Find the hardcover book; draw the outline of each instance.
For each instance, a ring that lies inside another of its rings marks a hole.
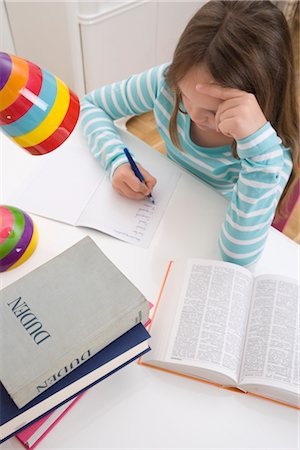
[[[78,401],[82,394],[73,399],[57,408],[50,413],[35,422],[31,425],[27,426],[24,430],[16,434],[16,438],[20,441],[23,446],[28,449],[34,449],[46,436],[52,429],[64,416],[74,405]]]
[[[300,375],[299,368],[299,285],[294,280],[276,275],[253,275],[248,269],[231,263],[194,259],[171,262],[166,277],[151,326],[152,344],[152,352],[140,359],[142,364],[230,388],[236,388],[243,392],[267,398],[298,408],[299,404]]]
[[[70,248],[1,291],[0,302],[0,316],[1,320],[0,341],[0,380],[18,407],[22,407],[62,378],[118,337],[140,322],[145,323],[149,314],[149,304],[141,293],[102,252],[90,237],[86,237]]]
[[[111,375],[131,362],[146,352],[150,350],[148,343],[150,335],[140,322],[123,335],[114,341],[74,370],[22,408],[19,409],[12,400],[2,384],[0,382],[0,443],[19,432],[26,427],[61,405],[75,397],[82,392]]]

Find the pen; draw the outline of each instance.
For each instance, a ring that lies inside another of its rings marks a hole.
[[[132,169],[135,175],[142,183],[146,184],[143,176],[136,164],[132,157],[127,148],[124,148],[124,152]],[[148,197],[154,205],[155,203],[155,202],[151,194],[151,192],[148,196]]]

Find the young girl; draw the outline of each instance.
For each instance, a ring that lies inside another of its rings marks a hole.
[[[212,1],[204,5],[189,22],[177,45],[172,62],[131,77],[127,80],[102,87],[85,96],[81,108],[81,126],[92,154],[99,160],[110,175],[113,187],[122,195],[135,199],[142,199],[151,192],[156,182],[153,176],[140,166],[146,185],[140,182],[131,169],[123,152],[124,146],[113,124],[113,120],[129,115],[137,115],[152,110],[160,133],[165,142],[168,157],[175,161],[207,182],[230,200],[228,208],[220,234],[219,244],[223,259],[243,265],[254,263],[261,254],[277,207],[281,205],[297,176],[299,151],[298,142],[298,120],[295,95],[295,86],[291,40],[286,20],[278,8],[268,1]]]

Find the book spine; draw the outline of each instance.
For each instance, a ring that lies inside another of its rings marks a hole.
[[[25,385],[14,393],[10,393],[11,398],[20,409],[40,394],[67,375],[109,344],[140,322],[144,323],[148,320],[149,310],[149,304],[146,300],[127,312],[121,317],[117,317],[114,321],[109,323],[107,327],[91,342],[90,346],[81,349],[77,349],[65,356],[64,361],[62,359],[51,367],[38,378],[34,380],[29,384]]]
[[[55,426],[77,402],[81,398],[83,394],[80,394],[72,400],[68,402],[36,422],[30,425],[15,435],[16,437],[21,443],[25,448],[29,448],[33,450],[46,436]]]

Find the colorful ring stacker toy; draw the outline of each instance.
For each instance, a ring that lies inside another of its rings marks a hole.
[[[46,70],[22,58],[0,51],[0,129],[12,139],[18,145],[33,155],[41,155],[51,152],[60,146],[72,132],[77,122],[80,110],[80,103],[76,94],[70,90],[66,84],[60,79]]]
[[[5,205],[0,205],[0,272],[10,270],[20,265],[28,259],[34,251],[37,245],[38,237],[37,229],[31,218],[27,213],[16,207]]]

